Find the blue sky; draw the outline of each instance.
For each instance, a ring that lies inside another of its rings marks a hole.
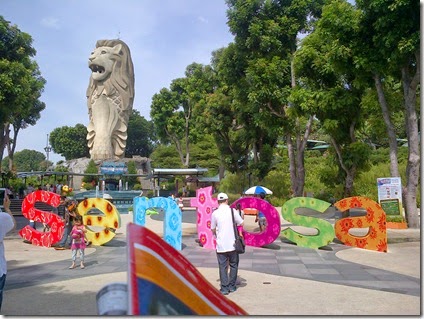
[[[120,38],[129,46],[134,66],[135,78],[135,95],[134,106],[146,119],[150,119],[150,106],[152,96],[164,87],[168,88],[173,79],[183,77],[186,67],[193,62],[210,64],[211,52],[227,45],[234,40],[227,25],[226,11],[227,7],[224,0],[122,0],[118,1],[106,0],[0,0],[0,15],[23,31],[31,35],[33,39],[33,46],[37,51],[35,58],[43,76],[47,82],[41,100],[47,105],[36,125],[23,130],[19,133],[16,151],[27,149],[36,150],[44,153],[48,134],[57,127],[66,126],[74,126],[79,123],[88,126],[88,113],[85,95],[90,75],[88,64],[88,58],[95,46],[97,40]],[[49,159],[54,162],[64,158],[57,154],[50,153]]]

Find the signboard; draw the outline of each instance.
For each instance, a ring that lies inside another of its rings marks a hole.
[[[110,175],[119,175],[126,174],[127,172],[127,168],[125,164],[126,163],[104,162],[100,168],[100,172],[101,174]]]
[[[401,213],[398,199],[390,199],[386,200],[382,200],[380,201],[380,205],[383,209],[385,211],[386,215],[401,215]]]
[[[402,214],[402,194],[401,177],[391,177],[389,178],[377,178],[378,196],[378,201],[387,215],[398,215]]]

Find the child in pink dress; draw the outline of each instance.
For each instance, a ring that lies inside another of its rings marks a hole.
[[[80,250],[80,268],[83,269],[85,268],[84,263],[84,252],[86,247],[85,238],[85,234],[87,231],[84,226],[82,222],[82,216],[76,215],[71,233],[72,243],[71,241],[72,257],[72,265],[68,269],[72,269],[76,268],[76,261],[77,251]]]

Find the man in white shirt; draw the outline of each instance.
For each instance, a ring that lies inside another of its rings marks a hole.
[[[3,296],[3,291],[6,279],[7,267],[7,261],[6,263],[4,244],[3,242],[5,235],[16,227],[16,222],[9,208],[10,206],[10,201],[8,197],[9,196],[5,196],[4,203],[5,212],[0,211],[0,311],[1,313],[1,308]]]
[[[237,277],[239,256],[234,247],[235,239],[233,220],[231,214],[233,213],[235,223],[238,227],[243,224],[243,220],[240,215],[230,208],[228,204],[228,196],[224,193],[219,193],[217,199],[218,199],[219,207],[212,213],[211,220],[211,230],[216,238],[216,246],[217,258],[219,266],[220,286],[221,286],[220,290],[222,294],[227,295],[231,292],[236,292],[236,281]],[[228,266],[231,268],[228,276]]]

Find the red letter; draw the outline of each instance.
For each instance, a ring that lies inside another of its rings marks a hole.
[[[40,232],[27,225],[18,232],[23,239],[32,242],[33,245],[45,247],[49,247],[60,240],[62,236],[64,228],[64,223],[58,215],[53,213],[40,210],[34,207],[35,202],[39,201],[50,205],[54,207],[58,207],[60,202],[60,195],[55,193],[41,190],[37,190],[27,195],[22,204],[22,213],[25,218],[46,224],[51,227],[49,232]]]

